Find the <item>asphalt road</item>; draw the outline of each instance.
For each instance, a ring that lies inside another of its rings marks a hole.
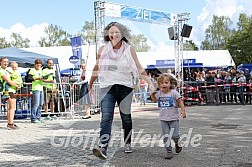
[[[123,143],[121,139],[121,123],[119,114],[115,114],[113,129],[113,135],[108,152],[108,158],[106,161],[100,160],[92,155],[92,148],[97,145],[100,115],[94,115],[90,120],[62,118],[52,121],[48,121],[42,124],[32,124],[27,120],[20,120],[16,122],[21,128],[16,131],[6,130],[6,122],[0,119],[0,166],[84,166],[139,167],[139,166],[162,167],[166,166],[189,167],[252,167],[252,105],[244,106],[237,105],[231,106],[199,106],[187,108],[187,118],[180,121],[180,132],[184,146],[181,154],[175,154],[171,160],[164,159],[165,151],[162,144],[160,125],[155,105],[151,106],[135,107],[132,115],[134,134],[132,141],[133,149],[133,153],[129,154],[125,154],[123,148]]]

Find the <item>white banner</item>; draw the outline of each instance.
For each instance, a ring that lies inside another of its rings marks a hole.
[[[172,20],[174,23],[174,15],[171,15],[170,13],[159,11],[141,8],[137,7],[133,7],[125,5],[115,4],[110,3],[106,3],[104,4],[105,10],[105,16],[112,17],[118,17],[136,21],[143,22],[153,23],[162,24],[168,24],[170,25]],[[173,18],[170,17],[173,16]]]
[[[118,4],[114,4],[106,3],[104,4],[105,8],[105,16],[112,17],[121,17],[121,6]]]

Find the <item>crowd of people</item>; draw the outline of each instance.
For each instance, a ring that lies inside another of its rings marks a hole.
[[[184,77],[184,81],[185,85],[189,85],[194,87],[198,86],[204,102],[208,102],[215,101],[219,103],[239,103],[237,104],[251,103],[252,89],[251,82],[252,84],[252,75],[248,68],[243,71],[241,70],[237,70],[234,68],[232,68],[228,70],[220,70],[206,71],[208,72],[196,70],[191,72],[191,74],[187,71],[185,72]],[[209,95],[209,92],[216,92],[212,99]]]
[[[7,128],[10,129],[20,129],[14,122],[14,117],[17,103],[17,99],[21,99],[22,89],[28,89],[25,93],[29,94],[31,90],[32,98],[32,104],[28,107],[31,107],[30,117],[31,123],[41,123],[47,120],[52,120],[57,119],[57,115],[55,112],[55,108],[57,107],[56,102],[58,102],[59,92],[58,83],[56,83],[56,79],[55,75],[54,64],[52,59],[47,59],[46,66],[42,67],[42,59],[36,59],[34,63],[34,68],[30,68],[26,73],[25,77],[22,77],[18,70],[18,62],[11,62],[11,69],[6,68],[9,66],[8,58],[4,57],[0,59],[1,64],[0,73],[1,104],[8,103],[7,112],[7,117],[8,121]],[[90,106],[91,102],[87,96],[88,88],[87,83],[85,79],[85,64],[82,64],[81,67],[83,72],[78,81],[80,88],[80,98],[79,96],[80,105],[84,105],[84,113],[87,113],[83,117],[83,119],[87,119],[91,118],[90,113]],[[45,119],[41,119],[41,112],[44,111]],[[48,107],[51,111],[49,113]]]
[[[1,64],[0,75],[1,84],[3,85],[3,89],[1,90],[2,94],[1,100],[8,103],[7,119],[8,119],[7,129],[20,129],[14,122],[14,118],[16,107],[16,102],[17,98],[21,98],[17,94],[23,87],[27,87],[31,86],[32,96],[32,106],[30,116],[31,123],[37,123],[42,122],[41,115],[42,107],[47,113],[47,104],[50,103],[50,113],[54,113],[52,105],[52,99],[56,97],[56,95],[52,95],[57,91],[57,89],[54,84],[55,82],[55,74],[53,68],[53,61],[50,59],[47,60],[47,66],[42,69],[42,61],[39,59],[35,60],[34,64],[34,68],[29,69],[25,78],[22,78],[20,73],[17,71],[18,66],[18,62],[11,62],[11,67],[12,71],[7,69],[9,63],[8,58],[4,57],[0,60]],[[51,118],[48,114],[47,119],[51,119],[56,118],[54,114]]]

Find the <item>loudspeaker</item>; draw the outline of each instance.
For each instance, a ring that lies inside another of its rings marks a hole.
[[[177,35],[175,34],[174,27],[169,27],[168,30],[169,39],[172,40],[176,40],[177,39]]]
[[[186,24],[184,24],[182,30],[181,35],[182,37],[186,37],[189,38],[192,28],[193,27]]]

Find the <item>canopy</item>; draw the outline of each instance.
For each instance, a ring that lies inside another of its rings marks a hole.
[[[24,67],[26,67],[30,65],[33,65],[35,60],[37,59],[41,59],[43,63],[46,63],[47,59],[52,59],[55,64],[58,64],[58,59],[56,58],[51,57],[41,54],[36,53],[23,50],[18,48],[12,47],[8,48],[0,49],[0,57],[7,57],[10,62],[11,62],[15,61],[19,63],[19,66]]]

